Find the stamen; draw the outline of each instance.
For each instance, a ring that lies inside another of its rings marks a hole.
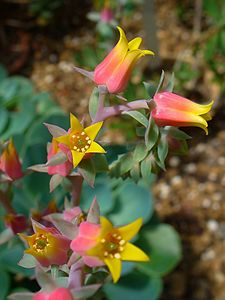
[[[91,144],[91,140],[89,140],[86,142],[90,145]]]
[[[111,236],[116,237],[117,237],[117,234],[115,233]]]
[[[87,136],[85,139],[86,139],[87,141],[91,139]]]
[[[105,243],[107,241],[104,239],[105,238],[101,239],[101,243]]]
[[[124,247],[119,247],[120,252],[122,252],[124,249]]]
[[[86,134],[85,133],[84,130],[81,134],[82,136]]]
[[[85,149],[89,149],[89,146],[87,145],[86,144]]]
[[[85,152],[85,148],[82,148],[81,151],[84,152]]]
[[[109,253],[106,251],[104,253],[105,258],[106,257],[107,257]]]
[[[77,146],[74,146],[73,149],[76,150],[77,150]]]
[[[118,253],[115,253],[114,256],[116,259],[120,259],[121,257],[122,256]]]
[[[125,240],[120,240],[119,244],[122,246],[126,243]]]

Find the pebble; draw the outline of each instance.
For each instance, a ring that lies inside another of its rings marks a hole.
[[[207,260],[211,260],[215,258],[215,251],[212,249],[207,249],[206,251],[202,253],[201,258],[201,259],[205,261]]]
[[[207,223],[207,227],[209,231],[214,232],[218,230],[219,226],[218,222],[215,220],[209,220]]]

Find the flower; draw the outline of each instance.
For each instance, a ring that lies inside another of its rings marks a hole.
[[[103,217],[101,217],[100,221],[100,225],[91,223],[86,221],[81,223],[79,229],[79,233],[77,237],[72,241],[70,246],[72,250],[83,256],[85,261],[89,266],[93,266],[93,258],[96,258],[96,266],[98,262],[102,262],[108,266],[110,272],[111,272],[114,283],[118,281],[121,273],[121,261],[148,261],[149,257],[140,249],[134,245],[129,242],[138,232],[142,224],[142,219],[140,218],[129,224],[121,227],[113,227],[110,221]],[[92,259],[90,265],[88,259],[88,258]]]
[[[12,180],[20,179],[23,176],[21,164],[19,160],[19,158],[13,142],[11,139],[8,144],[4,150],[3,151],[0,158],[0,170],[2,171]]]
[[[27,236],[23,234],[20,234],[20,237],[28,243],[29,248],[25,250],[25,253],[29,254],[35,257],[39,262],[42,266],[47,267],[53,264],[62,265],[66,263],[68,259],[67,253],[69,249],[70,240],[63,236],[59,234],[57,230],[53,228],[47,228],[36,222],[34,222],[34,229],[35,233],[31,236]]]
[[[58,288],[54,291],[50,293],[44,292],[41,291],[41,292],[36,293],[33,299],[34,300],[73,300],[73,299],[68,289],[61,287],[62,288]]]
[[[25,231],[27,228],[27,222],[25,216],[20,214],[16,214],[10,213],[11,214],[7,214],[4,218],[5,225],[9,228],[11,228],[12,232],[15,234]]]
[[[65,135],[55,138],[57,142],[61,143],[67,146],[70,150],[72,154],[73,166],[76,167],[80,162],[87,154],[94,153],[105,153],[105,151],[99,144],[94,141],[95,138],[102,126],[103,122],[98,122],[85,128],[81,124],[77,118],[72,114],[70,114],[70,128],[69,132]]]
[[[95,68],[94,73],[94,80],[97,85],[106,85],[109,92],[112,93],[117,93],[122,92],[125,88],[131,75],[131,73],[138,59],[146,55],[154,55],[153,51],[138,49],[142,41],[140,37],[135,38],[129,42],[128,42],[124,32],[120,27],[117,27],[119,31],[120,35],[120,39],[116,45],[101,63]]]
[[[100,14],[100,20],[105,23],[109,23],[113,20],[114,16],[113,15],[113,11],[107,6],[105,6],[102,10]]]
[[[48,174],[51,175],[58,174],[62,176],[67,176],[71,171],[73,167],[73,165],[70,160],[67,160],[67,161],[57,165],[53,166],[48,166]],[[70,154],[70,150],[65,146],[66,145],[60,144],[53,138],[48,151],[48,158],[47,156],[48,161],[56,154],[60,151],[64,152],[67,156],[68,154],[68,150]]]
[[[152,111],[152,115],[157,125],[162,126],[196,126],[202,128],[208,134],[207,126],[208,127],[207,121],[211,119],[211,117],[209,113],[213,104],[213,101],[208,104],[204,105],[198,104],[192,101],[178,95],[174,93],[168,92],[161,92],[163,93],[158,93],[154,96],[154,100],[156,107]]]

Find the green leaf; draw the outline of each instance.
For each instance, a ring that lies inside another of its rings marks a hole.
[[[109,214],[109,218],[113,221],[114,224],[119,225],[129,223],[140,217],[145,221],[149,220],[153,212],[153,200],[152,196],[149,191],[145,188],[135,184],[135,183],[130,180],[128,180],[123,183],[121,187],[117,187],[114,193],[114,201],[115,205],[113,209]]]
[[[143,160],[146,156],[148,152],[147,147],[146,149],[146,145],[142,144],[138,144],[135,148],[133,156],[133,160],[136,162],[139,162]]]
[[[111,283],[103,285],[103,289],[107,296],[107,299],[112,300],[135,300],[139,299],[144,300],[154,300],[158,299],[161,293],[162,289],[162,282],[160,278],[152,278],[141,273],[136,271],[121,278],[119,282],[116,285]]]
[[[141,163],[141,174],[145,182],[148,183],[152,181],[152,163],[151,156],[148,156],[148,157],[144,159]]]
[[[162,70],[159,82],[158,86],[155,93],[158,93],[164,81],[165,75],[165,74],[164,70]]]
[[[146,127],[148,126],[148,119],[144,116],[146,115],[144,115],[138,111],[126,111],[121,114],[123,114],[131,116],[133,118],[141,124]]]
[[[113,162],[110,166],[110,175],[114,177],[119,177],[124,174],[131,170],[131,169],[133,165],[133,154],[131,153],[127,153],[119,156],[117,160]]]
[[[165,91],[172,92],[174,87],[174,79],[175,81],[174,73],[172,73],[169,81],[165,88]]]
[[[168,143],[166,135],[162,135],[158,144],[157,150],[158,160],[156,160],[157,164],[162,168],[165,169],[165,160],[167,156],[168,152]]]
[[[156,92],[157,88],[154,84],[145,82],[143,82],[145,89],[147,93],[151,100],[153,98]]]
[[[133,180],[133,181],[137,183],[140,178],[140,168],[139,163],[137,163],[134,165],[133,166],[130,172],[130,175]]]
[[[10,284],[10,278],[8,273],[1,270],[1,274],[0,287],[0,300],[5,300],[9,290]]]
[[[92,187],[94,186],[95,179],[96,173],[94,166],[94,165],[91,159],[83,159],[80,163],[78,167],[78,171],[83,177],[86,182]]]
[[[97,112],[99,103],[99,92],[97,87],[94,88],[89,100],[89,113],[91,117],[92,121],[93,120]]]
[[[156,143],[158,139],[159,133],[159,129],[157,125],[156,125],[154,120],[151,116],[148,123],[148,126],[146,130],[145,137],[145,143],[148,150],[149,151],[153,148]]]
[[[167,274],[173,270],[181,259],[182,253],[181,242],[179,236],[172,226],[165,224],[159,224],[155,226],[150,226],[146,227],[142,230],[141,237],[138,244],[140,244],[142,248],[151,258],[150,262],[138,264],[138,269],[145,273],[149,275],[158,276],[162,276]]]
[[[94,164],[95,169],[97,173],[100,172],[107,172],[108,170],[109,169],[107,160],[105,155],[103,154],[96,154],[91,158]]]
[[[187,134],[183,131],[175,127],[169,127],[168,132],[170,135],[176,139],[181,140],[191,139],[192,137]]]

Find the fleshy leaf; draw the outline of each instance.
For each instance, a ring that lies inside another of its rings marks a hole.
[[[87,217],[87,221],[91,223],[99,224],[100,222],[100,209],[98,203],[96,199],[96,197],[94,198],[89,210]]]
[[[62,128],[58,126],[46,123],[43,124],[46,126],[50,133],[54,138],[65,135],[67,134],[66,130],[65,130]]]
[[[54,224],[55,227],[64,235],[71,240],[75,238],[78,232],[78,228],[77,225],[67,221],[63,219],[63,215],[59,214],[51,214],[45,217],[44,218]]]
[[[138,111],[126,111],[121,114],[123,114],[131,116],[133,118],[145,127],[147,128],[148,124],[148,119],[144,116],[146,115],[144,115]]]
[[[55,174],[51,177],[49,185],[50,189],[50,193],[54,191],[61,183],[63,179],[63,176],[62,176],[58,174]]]
[[[33,257],[35,256],[30,255],[25,253],[22,258],[18,263],[19,266],[26,268],[32,268],[36,267],[37,262],[35,258]]]

